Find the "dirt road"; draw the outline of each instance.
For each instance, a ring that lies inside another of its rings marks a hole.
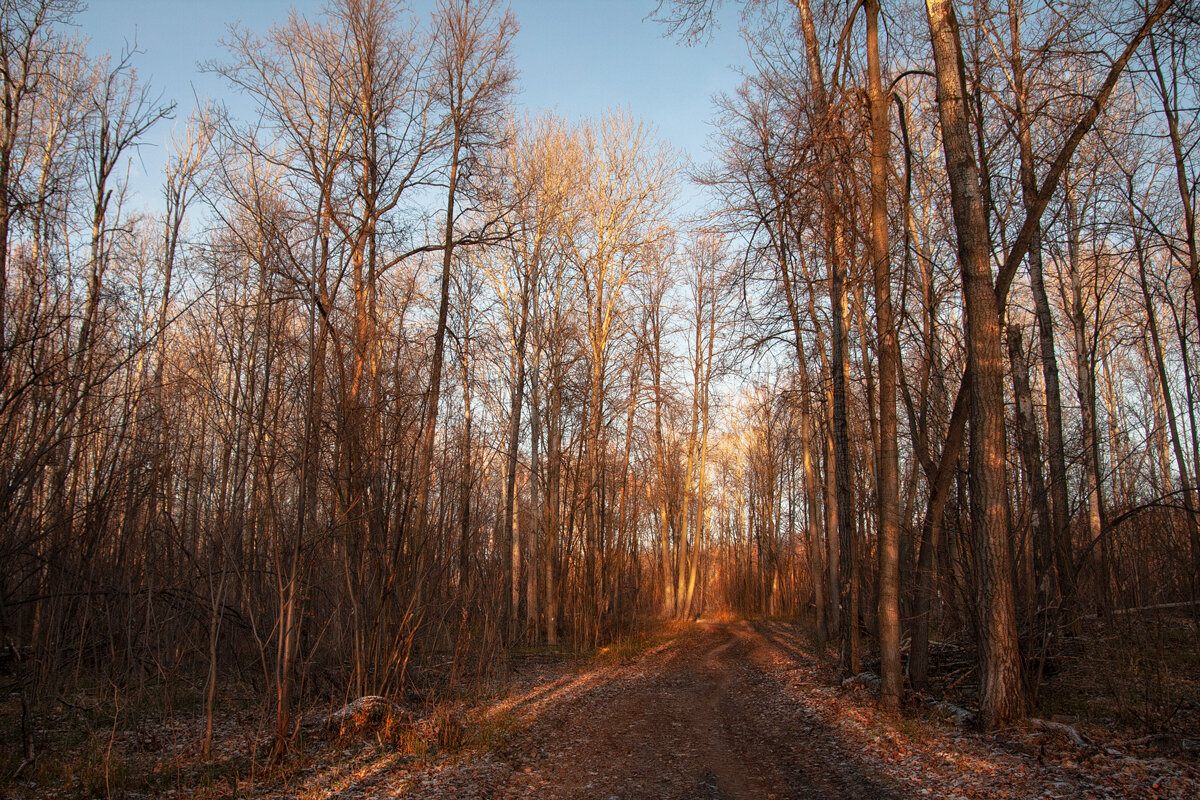
[[[817,655],[794,624],[741,622],[709,622],[687,627],[679,635],[636,656],[589,662],[580,671],[560,662],[519,670],[511,689],[498,702],[468,709],[473,731],[493,731],[463,750],[416,761],[383,747],[372,757],[313,772],[311,779],[271,798],[374,800],[378,798],[604,800],[647,798],[714,800],[786,798],[947,798],[951,800],[1054,798],[1200,799],[1200,770],[1180,760],[1140,758],[1106,746],[1079,750],[1064,736],[1032,726],[986,735],[960,727],[951,719],[918,712],[903,717],[879,712],[873,694],[860,687],[843,687],[832,662]]]
[[[852,764],[837,736],[789,700],[773,665],[782,642],[774,642],[745,622],[700,624],[697,629],[614,668],[601,669],[555,682],[516,699],[509,712],[524,717],[528,725],[497,752],[414,779],[400,795],[419,797],[573,798],[695,798],[705,800],[755,798],[886,798],[899,796],[884,780]]]

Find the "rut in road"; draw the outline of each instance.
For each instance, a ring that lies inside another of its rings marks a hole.
[[[891,798],[898,794],[886,781],[848,762],[835,737],[789,700],[769,666],[774,645],[747,623],[707,623],[619,667],[591,672],[545,696],[528,700],[539,708],[530,725],[483,765],[476,763],[457,776],[452,768],[429,782],[416,781],[403,796],[422,797],[569,798],[691,798],[740,800],[744,798]]]

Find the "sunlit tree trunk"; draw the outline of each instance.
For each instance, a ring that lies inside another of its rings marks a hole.
[[[1021,659],[1017,634],[1011,546],[1009,538],[1004,407],[1004,360],[1002,351],[1000,314],[990,268],[990,250],[982,196],[968,120],[967,93],[963,82],[961,42],[951,0],[927,0],[926,4],[937,74],[937,98],[963,284],[970,398],[970,451],[971,523],[978,568],[976,599],[978,604],[981,681],[981,719],[985,727],[999,727],[1024,715],[1025,703],[1021,680]]]
[[[1107,619],[1112,610],[1111,579],[1108,536],[1102,492],[1096,417],[1096,406],[1094,348],[1088,340],[1087,317],[1083,293],[1083,259],[1079,213],[1075,199],[1075,188],[1068,178],[1065,198],[1068,245],[1067,271],[1069,278],[1069,292],[1068,313],[1074,337],[1074,346],[1077,394],[1081,409],[1083,446],[1082,464],[1084,476],[1088,545],[1098,543],[1101,556],[1099,585],[1101,606]],[[1091,308],[1093,314],[1100,315],[1101,308]]]
[[[878,610],[878,627],[882,665],[880,706],[889,711],[899,710],[902,690],[900,646],[899,593],[900,563],[899,472],[896,374],[898,363],[898,345],[892,306],[887,204],[889,129],[888,115],[889,101],[882,87],[878,34],[879,0],[865,2],[867,34],[868,76],[871,123],[871,258],[873,262],[879,378],[878,388],[880,429],[878,461],[878,499],[880,567]]]

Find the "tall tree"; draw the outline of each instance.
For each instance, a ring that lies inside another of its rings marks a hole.
[[[878,351],[880,424],[878,466],[878,490],[880,572],[879,591],[879,636],[882,661],[881,707],[892,711],[899,710],[903,681],[900,654],[899,587],[900,571],[899,469],[897,411],[898,340],[892,305],[887,203],[890,133],[888,121],[889,100],[882,87],[878,32],[880,6],[878,0],[865,2],[871,134],[871,257],[873,264]]]
[[[434,50],[435,93],[444,115],[440,134],[447,154],[444,181],[446,201],[441,244],[441,262],[436,323],[428,387],[423,398],[424,412],[417,476],[418,488],[416,495],[417,537],[423,538],[429,526],[429,491],[442,379],[451,279],[456,247],[463,243],[464,233],[459,226],[462,198],[498,141],[500,119],[512,89],[514,76],[509,48],[516,31],[516,20],[508,11],[500,15],[498,2],[491,0],[472,7],[467,1],[447,0],[439,5],[434,17],[436,36]],[[480,231],[466,241],[479,240],[488,227],[486,219]]]
[[[983,195],[969,122],[968,91],[964,79],[960,34],[952,0],[927,0],[926,4],[937,74],[938,105],[956,232],[966,314],[965,333],[968,351],[967,383],[969,387],[971,523],[979,574],[975,598],[978,607],[981,679],[981,720],[986,727],[998,727],[1022,716],[1025,710],[1009,534],[1004,406],[1004,364],[1001,342],[1000,310],[994,290],[990,264],[991,246],[985,217]]]

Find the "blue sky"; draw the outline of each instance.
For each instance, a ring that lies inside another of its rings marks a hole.
[[[531,110],[549,108],[569,117],[597,115],[610,108],[623,108],[657,127],[660,137],[695,160],[704,162],[714,93],[732,90],[740,80],[731,67],[745,62],[745,50],[738,33],[736,4],[726,4],[719,29],[708,44],[688,47],[668,36],[664,25],[644,19],[654,10],[654,0],[512,0],[511,7],[522,26],[513,51],[521,75],[519,104]],[[141,53],[133,61],[140,75],[180,106],[175,120],[154,131],[131,175],[136,191],[155,194],[164,148],[172,125],[182,126],[195,96],[228,96],[221,79],[198,71],[197,62],[224,57],[218,42],[233,21],[255,32],[263,32],[276,20],[283,20],[291,6],[310,16],[319,13],[322,2],[273,0],[92,0],[78,21],[81,32],[92,40],[92,52],[118,52],[126,42],[136,42]],[[414,12],[427,16],[434,0],[411,0]]]

